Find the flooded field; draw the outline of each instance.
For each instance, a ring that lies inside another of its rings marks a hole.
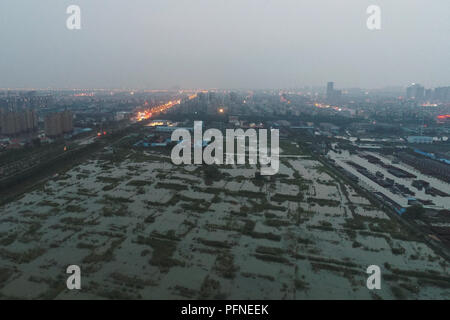
[[[351,188],[332,178],[317,161],[308,158],[282,157],[279,174],[271,177],[255,177],[256,168],[246,165],[221,167],[215,179],[206,179],[203,166],[174,166],[167,157],[147,152],[133,151],[121,160],[107,160],[93,159],[68,171],[18,199],[0,208],[0,294],[1,298],[166,299],[224,298],[229,299],[409,299],[450,298],[450,271],[447,263],[430,249]],[[82,290],[70,292],[66,287],[66,266],[75,264],[82,268]],[[366,286],[368,265],[378,265],[382,271],[381,290],[368,290]]]

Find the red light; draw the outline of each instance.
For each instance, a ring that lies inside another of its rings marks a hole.
[[[105,132],[104,130],[103,135],[106,135],[106,131]]]

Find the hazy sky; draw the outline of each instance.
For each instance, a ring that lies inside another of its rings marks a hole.
[[[192,88],[267,88],[298,87],[308,85],[325,85],[326,81],[336,81],[336,87],[379,87],[417,82],[429,86],[450,85],[450,0],[69,0],[0,0],[0,88],[52,87],[59,88],[79,87],[88,88],[165,88],[177,85]],[[366,8],[373,3],[381,7],[382,30],[371,31],[366,28]],[[73,3],[81,7],[81,30],[71,31],[66,28],[66,8]]]

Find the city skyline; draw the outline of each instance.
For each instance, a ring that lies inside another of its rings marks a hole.
[[[177,86],[185,88],[249,88],[258,89],[318,86],[331,79],[342,87],[378,88],[388,86],[406,86],[413,81],[428,87],[446,86],[450,81],[450,74],[445,66],[450,48],[448,38],[450,23],[447,18],[450,7],[448,1],[437,0],[432,3],[421,1],[377,1],[381,9],[382,30],[368,30],[366,26],[368,1],[348,1],[342,5],[329,0],[315,1],[244,1],[198,1],[194,2],[168,1],[138,1],[132,6],[122,1],[75,1],[81,8],[82,30],[68,30],[65,24],[68,17],[66,9],[73,1],[15,2],[8,0],[0,4],[2,15],[0,37],[5,43],[0,64],[0,87],[9,88],[171,88]]]

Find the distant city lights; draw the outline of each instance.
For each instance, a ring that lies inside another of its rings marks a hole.
[[[161,105],[141,111],[137,112],[136,119],[137,121],[141,121],[146,120],[151,118],[153,113],[159,113],[167,110],[171,108],[176,105],[180,104],[181,103],[181,99],[177,99],[179,100],[174,100],[170,101],[165,104]]]

